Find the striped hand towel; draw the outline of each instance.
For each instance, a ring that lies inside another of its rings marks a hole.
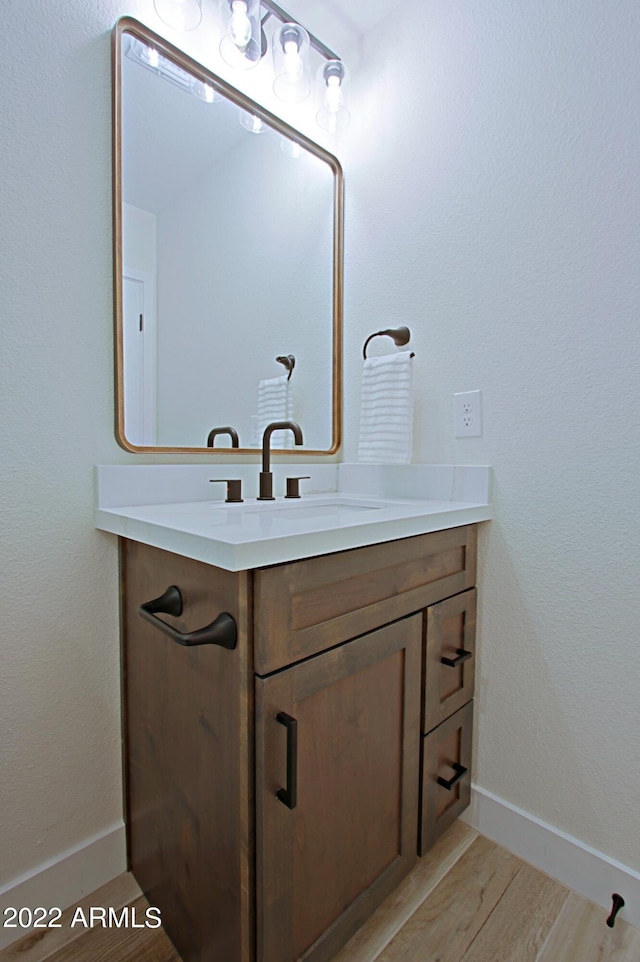
[[[293,419],[293,397],[287,374],[281,376],[260,381],[258,387],[258,421],[259,443],[261,443],[265,428],[272,422]],[[271,447],[283,449],[292,447],[294,439],[291,431],[278,431],[273,434]]]
[[[365,359],[363,371],[358,458],[362,462],[408,464],[412,460],[413,431],[412,360],[409,351]]]

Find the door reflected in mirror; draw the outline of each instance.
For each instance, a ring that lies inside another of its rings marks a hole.
[[[117,439],[128,450],[205,450],[213,431],[215,450],[244,453],[259,448],[265,424],[277,420],[295,420],[302,426],[305,444],[296,453],[334,453],[340,445],[340,368],[342,289],[342,174],[338,160],[136,22],[125,17],[114,30],[114,116],[117,403]],[[214,434],[217,427],[230,427],[238,434],[239,446],[232,449],[231,433]],[[284,432],[272,445],[293,449],[291,435]]]

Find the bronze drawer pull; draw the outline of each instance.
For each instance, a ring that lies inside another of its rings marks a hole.
[[[451,659],[444,657],[440,658],[441,664],[451,667],[456,667],[472,657],[472,652],[457,648],[457,656],[455,659]]]
[[[140,606],[138,610],[141,617],[146,620],[177,643],[184,646],[196,646],[208,644],[217,645],[230,650],[235,649],[237,642],[237,627],[234,618],[226,612],[221,613],[212,623],[200,629],[187,633],[182,633],[162,620],[156,617],[156,613],[164,613],[177,617],[181,615],[183,607],[181,591],[175,586],[170,586],[162,595]]]
[[[458,763],[454,763],[450,766],[454,769],[455,775],[449,780],[447,780],[438,775],[437,783],[444,788],[449,791],[460,781],[463,776],[467,773],[468,769]]]
[[[616,916],[620,909],[625,906],[625,899],[620,895],[615,892],[612,896],[612,909],[610,914],[606,921],[607,927],[613,928]]]
[[[279,788],[276,793],[278,799],[290,809],[295,809],[297,804],[297,720],[284,712],[278,712],[275,720],[287,728],[287,755],[286,759],[287,777],[287,789]]]

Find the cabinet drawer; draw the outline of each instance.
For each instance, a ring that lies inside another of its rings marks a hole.
[[[423,855],[430,849],[441,834],[461,813],[469,804],[470,796],[473,713],[473,702],[470,702],[423,738],[423,767],[419,849],[419,854]]]
[[[474,692],[475,664],[476,604],[477,592],[474,588],[427,608],[424,669],[425,711],[423,731],[428,733],[470,700]]]
[[[423,608],[475,585],[477,536],[475,525],[446,530],[258,570],[254,580],[255,626],[255,670],[260,675],[265,675]]]

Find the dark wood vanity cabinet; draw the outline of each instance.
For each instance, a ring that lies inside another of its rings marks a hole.
[[[476,527],[468,526],[236,574],[131,541],[121,541],[126,799],[130,867],[152,905],[161,908],[163,925],[185,962],[328,962],[469,801],[475,613]],[[162,594],[170,584],[179,586],[185,604],[181,617],[159,616],[183,632],[200,628],[225,610],[237,621],[238,641],[234,651],[208,645],[188,648],[177,644],[139,616],[140,605]]]

